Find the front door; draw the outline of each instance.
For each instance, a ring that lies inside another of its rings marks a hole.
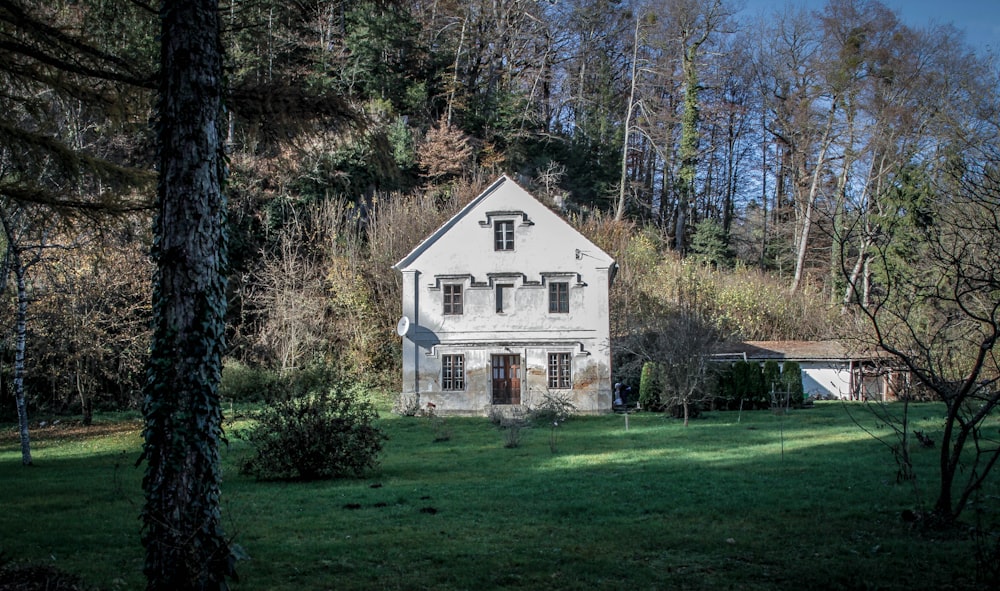
[[[520,380],[519,376],[520,360],[520,355],[492,355],[492,405],[503,405],[520,404]]]

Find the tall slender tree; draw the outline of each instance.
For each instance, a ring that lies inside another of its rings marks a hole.
[[[15,350],[13,385],[23,466],[28,466],[33,464],[31,452],[29,427],[24,383],[25,379],[25,358],[27,334],[28,290],[26,277],[28,268],[40,259],[40,248],[34,248],[24,243],[22,233],[26,230],[20,222],[22,216],[20,210],[8,211],[0,199],[0,234],[4,239],[5,247],[4,258],[0,262],[3,266],[0,272],[5,278],[8,271],[13,271],[16,291]],[[6,280],[0,283],[0,293],[2,293]]]
[[[110,140],[118,130],[118,124],[138,109],[146,79],[138,59],[130,62],[100,47],[97,33],[84,26],[83,16],[88,10],[63,10],[48,3],[33,3],[20,0],[0,0],[0,147],[0,244],[4,245],[0,267],[0,292],[6,284],[6,273],[13,273],[18,294],[15,327],[15,396],[22,446],[22,464],[31,465],[26,376],[30,358],[27,344],[30,286],[29,269],[42,258],[40,254],[56,228],[65,229],[82,218],[102,223],[104,214],[118,213],[142,207],[142,203],[128,198],[130,189],[148,182],[152,175],[121,164],[134,155],[110,146],[129,143]]]
[[[677,0],[669,4],[672,30],[680,59],[683,89],[683,111],[681,115],[681,134],[679,146],[678,195],[677,214],[675,224],[674,248],[683,253],[686,249],[692,208],[695,197],[695,181],[699,166],[701,137],[701,109],[699,67],[706,44],[712,36],[727,29],[732,10],[721,0]]]
[[[218,392],[224,343],[226,299],[226,255],[223,130],[223,61],[217,0],[165,0],[161,7],[161,65],[158,107],[158,202],[153,251],[156,268],[153,298],[153,333],[144,402],[145,423],[143,457],[147,465],[143,482],[145,505],[142,514],[148,591],[228,589],[227,577],[234,574],[234,559],[221,525],[219,445],[222,438],[221,411]]]

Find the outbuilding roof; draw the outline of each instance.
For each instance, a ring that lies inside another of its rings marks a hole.
[[[715,357],[744,357],[755,360],[775,360],[818,361],[822,360],[841,361],[864,359],[871,359],[878,356],[870,352],[866,353],[853,353],[840,341],[832,340],[808,341],[787,340],[783,341],[752,341],[725,343],[721,344],[716,348]]]

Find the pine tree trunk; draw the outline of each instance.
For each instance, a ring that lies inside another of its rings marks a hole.
[[[153,333],[144,402],[145,425],[143,459],[148,463],[144,478],[143,543],[146,549],[145,571],[148,590],[226,590],[226,577],[233,575],[232,555],[220,523],[220,488],[219,445],[222,434],[218,390],[224,341],[226,247],[224,229],[225,204],[221,189],[224,173],[222,96],[223,86],[217,0],[178,0],[164,3],[161,12],[161,67],[158,140],[160,172],[153,256],[157,264],[153,298]]]

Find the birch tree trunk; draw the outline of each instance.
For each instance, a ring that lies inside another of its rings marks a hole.
[[[629,143],[631,132],[631,125],[635,104],[636,82],[640,24],[641,17],[637,15],[634,33],[631,72],[630,92],[627,105],[624,123],[624,134],[622,154],[619,195],[614,217],[615,221],[621,221],[624,217],[627,201]]]
[[[19,252],[9,245],[10,262],[14,270],[17,296],[17,304],[15,338],[15,354],[13,383],[23,466],[28,466],[33,464],[31,453],[29,428],[25,397],[24,384],[26,341],[27,296],[26,271]]]
[[[158,141],[160,171],[153,255],[156,265],[153,299],[153,335],[144,396],[145,440],[142,458],[148,463],[144,477],[143,542],[146,549],[145,573],[149,591],[228,589],[226,578],[234,574],[232,553],[221,527],[219,445],[222,434],[218,388],[224,342],[226,240],[224,228],[225,202],[221,189],[224,173],[222,96],[223,76],[217,0],[177,0],[164,2],[161,8],[161,62]]]
[[[15,321],[15,352],[13,382],[14,394],[22,456],[22,464],[28,466],[33,464],[30,448],[30,436],[24,388],[26,344],[27,294],[27,284],[26,280],[27,266],[22,256],[23,247],[18,242],[14,219],[16,215],[9,215],[0,209],[0,224],[5,245],[4,261],[0,261],[0,293],[4,291],[10,269],[14,272],[17,305]]]
[[[804,272],[804,268],[812,222],[813,210],[820,183],[821,174],[826,162],[826,155],[832,140],[831,136],[834,123],[837,99],[833,98],[827,122],[823,134],[808,193],[802,228],[798,243],[794,277],[791,289],[792,294],[797,292],[801,286]]]

